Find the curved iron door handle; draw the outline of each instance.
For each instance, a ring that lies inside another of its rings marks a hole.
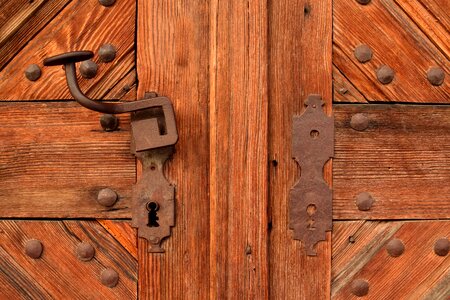
[[[97,102],[89,98],[81,91],[77,81],[75,63],[90,59],[94,56],[94,53],[90,51],[74,51],[47,58],[43,61],[44,66],[49,66],[64,65],[67,83],[70,93],[78,103],[87,108],[96,111],[109,114],[117,114],[136,111],[154,107],[158,105],[156,102],[171,102],[166,97],[159,97],[131,102],[120,103],[118,104]],[[111,101],[118,101],[117,98]],[[163,100],[163,98],[167,99],[167,101]]]

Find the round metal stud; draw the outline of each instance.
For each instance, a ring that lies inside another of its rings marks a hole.
[[[90,60],[86,60],[86,61],[81,62],[79,69],[82,76],[82,77],[90,79],[91,78],[95,77],[95,76],[97,73],[98,67],[96,63],[94,61]]]
[[[99,3],[104,6],[107,7],[111,6],[117,1],[113,0],[99,0]]]
[[[37,259],[41,257],[43,251],[43,247],[42,243],[39,240],[33,239],[29,240],[25,243],[25,254],[34,259]]]
[[[370,0],[357,0],[357,2],[363,5],[366,5],[372,1]]]
[[[110,268],[107,268],[101,272],[100,279],[101,277],[101,283],[106,286],[111,288],[116,286],[118,282],[119,278],[119,277],[118,273],[114,270]]]
[[[395,74],[394,70],[388,66],[387,65],[383,65],[377,70],[376,74],[378,81],[382,83],[383,84],[388,84],[392,82],[394,78]]]
[[[356,296],[361,297],[367,295],[369,291],[369,285],[367,281],[360,279],[355,279],[351,284],[351,292]]]
[[[356,204],[359,210],[362,211],[366,211],[370,210],[374,202],[374,200],[372,196],[368,193],[367,192],[363,192],[356,196]]]
[[[386,249],[388,253],[391,257],[397,257],[403,254],[405,247],[403,243],[400,239],[393,239],[387,243],[386,248]]]
[[[355,58],[361,63],[364,63],[370,61],[373,55],[373,51],[371,49],[368,45],[363,44],[356,47],[354,53]]]
[[[369,121],[368,117],[364,114],[360,113],[356,113],[358,114],[354,114],[351,118],[350,125],[354,130],[361,131],[363,131],[367,129],[369,125]]]
[[[446,238],[442,238],[438,240],[437,240],[434,246],[434,252],[439,256],[446,256],[448,253],[450,249],[450,243],[448,239]]]
[[[111,44],[105,44],[100,47],[98,54],[102,62],[110,62],[114,60],[116,56],[116,48]]]
[[[106,207],[108,207],[113,206],[116,202],[118,198],[118,196],[116,192],[109,188],[106,188],[99,191],[97,199],[98,203]]]
[[[115,115],[109,114],[103,114],[100,119],[100,123],[103,129],[103,130],[108,132],[116,130],[119,122],[117,117]]]
[[[77,247],[77,253],[78,259],[80,259],[82,261],[87,261],[91,260],[94,256],[95,255],[95,251],[94,247],[90,244],[86,242],[81,242]]]
[[[431,67],[427,72],[427,78],[430,83],[435,86],[438,86],[443,84],[445,77],[445,73],[443,69],[439,67]]]
[[[39,79],[41,75],[41,71],[40,67],[36,64],[30,64],[25,71],[25,75],[27,79],[31,81],[35,81]]]

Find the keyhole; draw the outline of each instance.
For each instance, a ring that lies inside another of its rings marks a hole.
[[[313,204],[309,204],[306,210],[306,211],[309,217],[307,222],[308,222],[307,228],[309,229],[307,230],[314,230],[316,229],[314,225],[315,221],[313,217],[316,212],[316,206]]]
[[[155,202],[151,202],[147,203],[146,207],[148,211],[148,221],[147,226],[152,227],[159,227],[159,222],[158,224],[159,217],[157,216],[157,212],[159,209],[159,205]]]

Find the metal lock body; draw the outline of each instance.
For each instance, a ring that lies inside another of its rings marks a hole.
[[[132,131],[131,152],[142,162],[143,170],[141,178],[133,188],[132,201],[132,226],[138,228],[138,236],[148,240],[150,245],[148,251],[158,253],[164,252],[160,245],[162,240],[170,235],[170,228],[174,226],[175,216],[175,187],[167,181],[163,173],[164,164],[174,152],[174,146],[178,140],[174,111],[170,100],[165,97],[159,97],[154,93],[146,93],[143,99],[136,101],[116,104],[99,102],[88,98],[79,88],[76,75],[75,62],[84,61],[93,57],[93,53],[89,51],[78,51],[61,54],[44,60],[45,66],[64,65],[68,87],[70,92],[76,101],[88,109],[108,114],[131,113],[131,125]]]

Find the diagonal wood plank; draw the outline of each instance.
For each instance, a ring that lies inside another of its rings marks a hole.
[[[137,260],[138,259],[137,250],[137,233],[135,228],[131,227],[131,224],[123,221],[107,220],[97,220],[104,229],[108,231],[108,233],[118,241],[122,246],[124,248]]]
[[[137,261],[105,230],[95,221],[0,221],[0,239],[1,251],[7,255],[0,255],[0,264],[5,266],[8,271],[0,273],[0,284],[5,287],[0,292],[2,298],[19,294],[21,298],[92,299],[127,299],[136,298],[137,276]],[[24,253],[24,243],[31,238],[40,240],[44,248],[41,258],[33,260]],[[116,287],[110,288],[102,285],[99,279],[101,272],[106,268],[112,268],[119,273],[119,281]],[[81,241],[90,243],[95,249],[95,256],[91,261],[83,262],[77,259],[76,248]]]
[[[361,5],[356,1],[335,1],[333,7],[334,24],[333,31],[333,62],[344,75],[369,101],[423,102],[434,103],[448,103],[450,98],[450,80],[445,80],[441,86],[432,86],[427,79],[427,72],[430,67],[441,66],[448,77],[450,73],[450,61],[441,51],[393,0],[381,0],[379,1],[372,1],[367,5]],[[383,65],[389,65],[395,72],[395,78],[390,84],[384,85],[377,81],[376,70]],[[354,49],[361,44],[367,44],[373,51],[373,58],[368,62],[364,64],[359,63],[354,56]],[[443,37],[448,36],[448,31]]]
[[[49,22],[71,1],[68,0],[46,1],[41,0],[37,1],[22,0],[16,1],[7,1],[1,1],[0,6],[0,70],[2,70],[13,57]]]
[[[445,284],[450,280],[450,255],[439,256],[434,253],[434,244],[438,239],[450,237],[450,221],[387,222],[357,221],[355,222],[335,222],[333,236],[332,299],[361,299],[352,294],[350,287],[354,279],[362,279],[368,281],[369,289],[366,299],[447,299],[450,295],[450,286]],[[390,257],[386,250],[386,244],[393,239],[400,239],[403,243],[405,248],[404,253],[397,257]]]
[[[103,95],[107,90],[111,88],[134,67],[134,46],[136,3],[132,0],[117,1],[112,7],[101,6],[98,0],[75,0],[70,3],[23,48],[0,73],[0,100],[40,100],[71,99],[66,83],[64,72],[58,67],[43,67],[41,78],[33,83],[24,77],[24,70],[31,64],[37,64],[42,67],[42,61],[46,57],[69,51],[80,50],[91,50],[96,53],[93,61],[100,62],[97,53],[102,44],[111,43],[117,48],[117,57],[112,63],[98,63],[98,74],[92,79],[82,79],[80,75],[80,87],[91,97],[97,98]]]
[[[317,257],[307,257],[302,242],[292,239],[292,232],[288,228],[288,202],[290,189],[300,176],[300,170],[292,158],[292,117],[304,111],[304,101],[309,93],[321,94],[327,113],[331,113],[332,105],[332,1],[327,0],[313,1],[304,1],[285,0],[270,2],[269,30],[270,46],[269,83],[270,98],[269,107],[269,144],[271,165],[270,170],[270,208],[271,221],[268,225],[270,232],[270,298],[279,299],[330,299],[331,233],[327,235],[327,240],[317,244]],[[331,164],[325,167],[325,179],[331,183]]]

